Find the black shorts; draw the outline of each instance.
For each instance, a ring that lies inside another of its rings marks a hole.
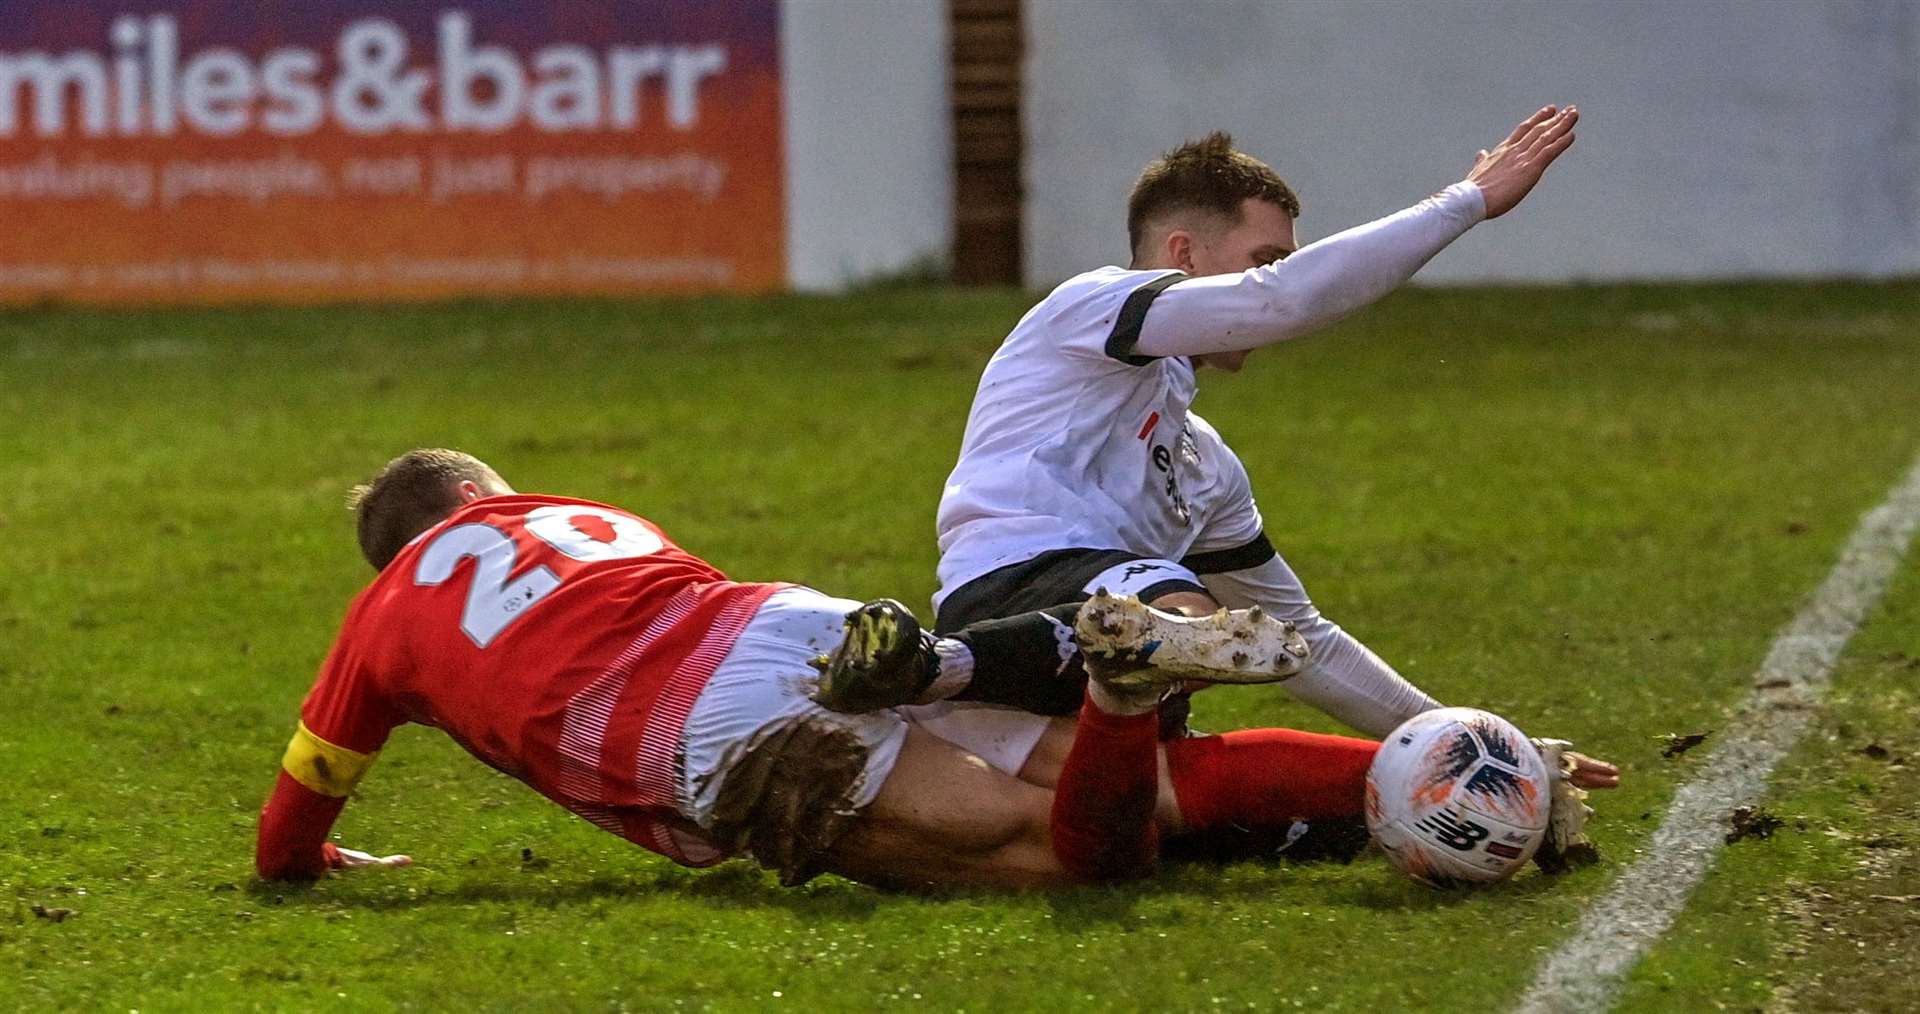
[[[1068,549],[1050,551],[1023,562],[1005,566],[967,582],[940,602],[934,630],[945,635],[979,620],[1006,618],[1024,612],[1084,601],[1102,586],[1114,594],[1131,594],[1147,602],[1176,591],[1207,592],[1198,575],[1223,573],[1260,566],[1277,555],[1263,532],[1242,546],[1190,555],[1177,562],[1118,550]]]
[[[967,582],[943,600],[936,616],[935,632],[947,634],[977,621],[1010,617],[1017,614],[1085,600],[1102,587],[1115,594],[1131,594],[1147,602],[1176,591],[1206,592],[1194,571],[1183,564],[1118,550],[1066,549],[1046,552],[1032,559],[1000,568]]]

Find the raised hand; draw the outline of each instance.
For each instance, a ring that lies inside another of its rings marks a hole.
[[[1579,118],[1577,107],[1571,105],[1561,108],[1549,105],[1521,122],[1507,138],[1492,150],[1481,150],[1466,178],[1480,188],[1484,196],[1487,218],[1495,218],[1514,208],[1535,186],[1548,166],[1574,142],[1573,129]]]

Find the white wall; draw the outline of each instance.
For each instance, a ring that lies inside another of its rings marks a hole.
[[[787,171],[787,248],[789,280],[797,289],[820,290],[905,269],[928,257],[946,261],[952,237],[952,166],[945,0],[784,0],[781,16]]]
[[[1270,160],[1303,196],[1303,241],[1395,210],[1462,176],[1475,150],[1498,142],[1518,119],[1547,102],[1576,101],[1583,113],[1578,142],[1516,214],[1476,229],[1422,272],[1426,281],[1920,273],[1920,1],[1836,0],[1501,2],[1486,0],[1029,0],[1027,280],[1040,285],[1125,256],[1124,201],[1134,174],[1155,153],[1214,127],[1232,130],[1243,148]]]

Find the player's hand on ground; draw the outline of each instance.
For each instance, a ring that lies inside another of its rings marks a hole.
[[[1578,108],[1547,106],[1520,123],[1507,139],[1491,150],[1481,150],[1466,179],[1479,187],[1484,197],[1487,219],[1495,218],[1514,208],[1537,183],[1546,168],[1575,141],[1573,129],[1578,119]]]
[[[326,852],[329,870],[350,871],[374,867],[403,867],[412,865],[413,861],[411,857],[403,854],[380,856],[357,850],[335,846],[330,844]]]
[[[1568,781],[1577,788],[1588,790],[1618,788],[1620,781],[1620,772],[1616,766],[1575,752],[1569,752],[1564,756],[1573,761],[1574,766],[1568,774]]]

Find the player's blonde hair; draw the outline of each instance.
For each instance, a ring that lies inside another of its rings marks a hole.
[[[1144,168],[1129,195],[1128,218],[1130,249],[1138,257],[1151,224],[1169,214],[1184,211],[1203,211],[1239,222],[1242,202],[1251,198],[1273,203],[1295,219],[1301,214],[1298,196],[1269,165],[1234,148],[1231,134],[1216,131],[1199,140],[1190,141],[1159,156]]]
[[[346,505],[356,516],[358,542],[366,559],[378,570],[383,569],[411,540],[449,515],[460,503],[458,482],[469,479],[488,491],[505,490],[505,483],[489,465],[468,453],[444,448],[414,449],[388,462],[371,481],[351,488]]]

